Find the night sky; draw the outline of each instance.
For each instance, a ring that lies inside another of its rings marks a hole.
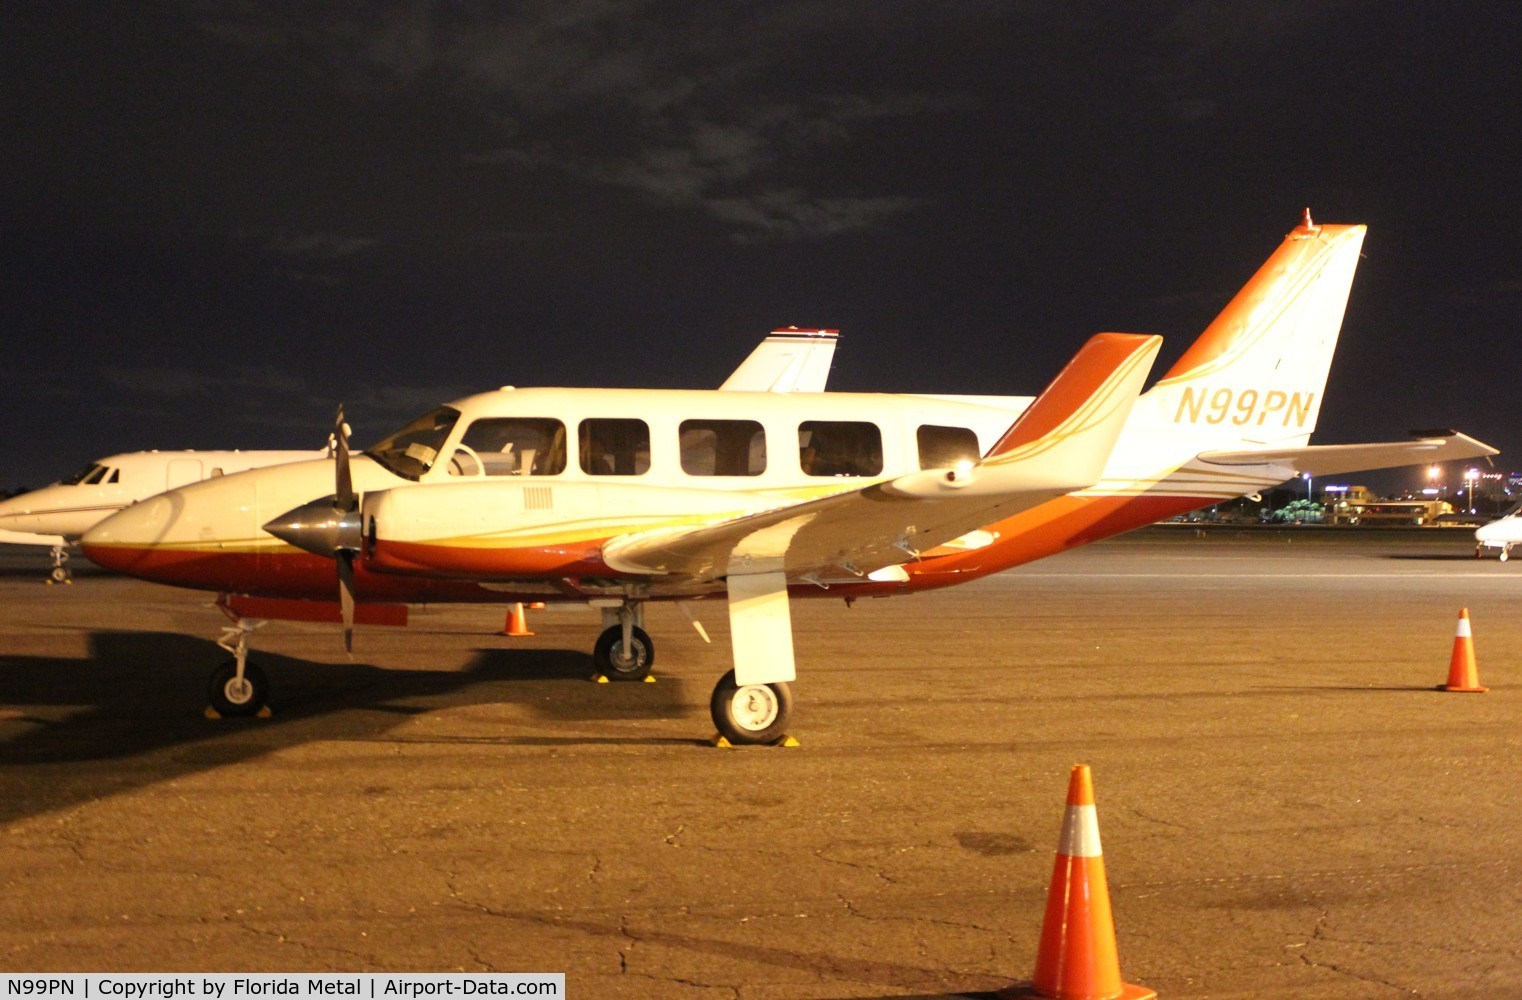
[[[1498,469],[1522,468],[1518,367],[1522,8],[1515,5],[1336,2],[1237,3],[803,2],[304,3],[251,2],[9,3],[0,8],[0,328],[4,346],[0,489],[42,485],[106,453],[151,448],[318,448],[341,400],[363,446],[436,402],[500,385],[715,387],[774,325],[829,326],[844,331],[830,385],[839,390],[1036,393],[1092,332],[1163,333],[1160,375],[1311,207],[1317,221],[1370,226],[1315,444],[1403,438],[1410,428],[1456,426],[1503,449]]]

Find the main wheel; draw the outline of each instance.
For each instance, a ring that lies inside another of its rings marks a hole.
[[[230,660],[213,672],[210,679],[208,695],[211,707],[225,717],[240,717],[256,715],[267,704],[269,692],[269,682],[264,672],[255,664],[246,662],[242,682],[237,681],[236,660]]]
[[[789,685],[785,682],[739,686],[732,669],[722,677],[715,686],[710,701],[711,716],[721,735],[734,745],[755,745],[771,743],[783,738],[792,709],[793,701]]]
[[[592,651],[597,671],[613,680],[626,681],[641,681],[650,673],[654,658],[654,645],[650,637],[643,629],[636,626],[631,629],[630,649],[624,650],[622,625],[616,625],[604,630]]]

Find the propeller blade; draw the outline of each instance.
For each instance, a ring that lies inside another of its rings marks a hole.
[[[335,496],[334,507],[344,512],[357,510],[358,504],[353,488],[350,468],[349,427],[345,422],[343,406],[340,404],[337,411],[334,434],[335,448],[334,454],[336,473]]]
[[[344,631],[344,645],[347,653],[352,653],[355,612],[354,583],[354,566],[355,552],[341,548],[336,554],[339,582],[340,600]]]

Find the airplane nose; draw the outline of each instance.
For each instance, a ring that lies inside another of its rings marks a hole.
[[[30,510],[26,504],[18,502],[18,498],[0,502],[0,529],[22,532],[34,533],[42,531],[40,516]]]
[[[104,568],[131,573],[142,561],[152,547],[163,541],[183,509],[183,501],[176,490],[140,502],[104,519],[84,534],[79,543],[87,558]]]
[[[361,542],[361,516],[358,511],[344,512],[335,507],[336,497],[328,496],[299,506],[263,525],[261,529],[293,546],[326,558],[333,558],[339,549],[358,550]]]

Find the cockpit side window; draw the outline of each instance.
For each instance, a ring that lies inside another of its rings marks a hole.
[[[506,417],[479,419],[470,424],[450,460],[447,471],[453,476],[485,475],[490,476],[519,475],[551,476],[563,473],[566,466],[566,431],[563,423],[555,418]]]
[[[115,468],[108,468],[108,475],[101,481],[106,484],[115,484],[119,482],[119,469]]]
[[[367,451],[368,455],[390,471],[405,478],[416,480],[429,471],[437,460],[442,446],[460,417],[460,412],[450,407],[440,407],[417,418]]]

